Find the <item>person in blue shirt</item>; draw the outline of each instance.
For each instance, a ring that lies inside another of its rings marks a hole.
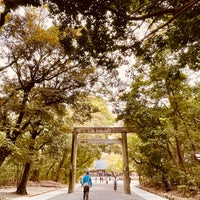
[[[92,187],[92,180],[89,174],[89,171],[86,171],[86,173],[83,178],[82,180],[83,194],[83,200],[88,200],[89,198],[89,188]]]

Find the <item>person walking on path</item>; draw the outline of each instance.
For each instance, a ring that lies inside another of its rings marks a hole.
[[[86,171],[86,173],[82,180],[83,194],[83,200],[88,200],[89,198],[89,190],[91,186],[92,188],[92,182],[91,178],[89,174],[89,171]]]
[[[117,191],[117,176],[115,174],[114,178],[113,183],[114,181],[114,190]]]

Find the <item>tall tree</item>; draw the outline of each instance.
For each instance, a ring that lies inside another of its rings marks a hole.
[[[87,87],[96,80],[97,75],[94,71],[93,66],[89,65],[83,67],[71,60],[68,55],[64,53],[63,49],[60,45],[58,37],[60,32],[54,27],[47,28],[43,23],[43,28],[41,27],[43,22],[36,18],[37,14],[32,14],[29,12],[25,12],[26,16],[25,17],[14,15],[12,21],[6,26],[1,38],[4,39],[5,51],[1,54],[8,63],[11,76],[2,72],[2,75],[5,77],[1,86],[1,131],[6,132],[6,138],[14,143],[15,143],[18,137],[25,132],[28,127],[33,123],[35,119],[40,113],[51,112],[51,107],[58,107],[66,105],[67,103],[71,110],[76,110],[76,115],[81,109],[83,120],[90,116],[91,107],[86,99],[87,93]],[[10,149],[3,145],[0,149],[1,154],[0,159],[1,164],[10,153]],[[88,108],[82,113],[82,109],[85,105]]]
[[[148,177],[146,181],[157,184],[160,180],[168,191],[172,185],[184,185],[189,188],[195,185],[199,185],[197,181],[192,178],[199,163],[195,161],[193,153],[199,148],[199,144],[196,142],[198,137],[196,123],[192,120],[197,117],[195,112],[199,113],[199,108],[194,112],[199,94],[196,90],[199,86],[192,87],[187,82],[187,77],[179,66],[174,64],[179,58],[175,59],[168,49],[154,53],[154,59],[149,60],[141,59],[133,72],[134,77],[130,92],[121,97],[126,102],[126,106],[122,113],[119,113],[119,119],[123,119],[127,126],[135,126],[138,130],[138,135],[140,139],[137,148],[139,152],[131,152],[132,158],[139,166],[138,169],[139,173],[144,177]]]

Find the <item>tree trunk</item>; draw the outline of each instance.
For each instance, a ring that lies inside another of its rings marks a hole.
[[[55,162],[54,162],[47,171],[45,175],[45,178],[46,180],[49,179],[49,175],[55,164]]]
[[[27,162],[25,165],[24,171],[22,177],[22,178],[17,188],[16,194],[17,192],[17,194],[26,195],[27,193],[26,187],[28,179],[30,169],[31,165],[31,162]],[[34,130],[33,130],[31,134],[31,138],[33,139],[32,143],[29,145],[29,149],[31,154],[30,155],[32,154],[34,150],[34,146],[35,140],[37,135],[39,135],[40,131],[38,132]],[[39,124],[38,125],[39,127]]]
[[[0,166],[1,166],[5,159],[10,155],[11,152],[12,151],[7,148],[9,147],[1,146],[0,149]]]
[[[18,186],[17,185],[17,189],[16,193],[19,194],[23,195],[27,195],[26,184],[27,186],[28,177],[30,169],[31,164],[30,163],[26,163],[25,166],[22,178]]]
[[[57,173],[55,181],[57,182],[61,181],[60,180],[61,169],[64,163],[68,150],[69,149],[65,149],[63,154],[62,159],[59,164],[59,166],[57,170]]]
[[[7,136],[8,140],[9,138],[14,144],[17,139],[17,138],[21,133],[22,132],[17,129],[20,129],[20,126],[22,122],[24,115],[25,114],[24,111],[26,104],[27,100],[28,102],[28,97],[30,90],[31,92],[31,87],[28,91],[24,92],[23,102],[22,103],[19,115],[14,131],[12,132],[12,136],[8,134]],[[12,151],[7,147],[5,146],[1,146],[0,149],[0,166],[1,166],[5,159],[9,156]],[[27,122],[26,127],[28,124]],[[24,127],[25,129],[25,126]]]
[[[59,182],[60,178],[61,169],[63,164],[63,162],[62,160],[59,164],[59,166],[56,173],[55,181],[58,182]]]
[[[30,180],[35,182],[38,181],[39,181],[39,179],[40,169],[34,169],[33,174],[34,175],[32,175]]]
[[[166,80],[166,86],[168,97],[170,104],[171,108],[174,110],[172,114],[174,130],[176,131],[175,139],[176,147],[178,158],[179,164],[181,168],[185,173],[185,177],[187,177],[187,171],[185,167],[184,154],[183,149],[181,147],[181,139],[180,139],[178,134],[176,133],[179,133],[179,122],[178,122],[180,119],[179,113],[178,103],[175,97],[174,91],[173,90],[173,86],[170,81],[171,81],[170,77],[167,77],[170,79]]]
[[[164,184],[165,188],[166,193],[167,192],[171,190],[171,188],[170,184],[168,180],[167,173],[162,173],[162,180]]]
[[[181,142],[180,142],[178,137],[176,135],[175,137],[176,145],[178,157],[179,158],[179,162],[183,170],[186,172],[185,167],[185,165],[182,152],[181,147]]]

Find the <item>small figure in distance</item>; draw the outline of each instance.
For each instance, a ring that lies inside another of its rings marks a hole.
[[[114,179],[114,190],[117,191],[117,176],[115,174]]]
[[[83,200],[88,200],[89,198],[89,188],[92,187],[92,182],[91,178],[89,174],[89,171],[86,171],[86,173],[82,179],[83,194]]]
[[[108,183],[108,178],[109,177],[105,176],[105,181],[107,185]]]

